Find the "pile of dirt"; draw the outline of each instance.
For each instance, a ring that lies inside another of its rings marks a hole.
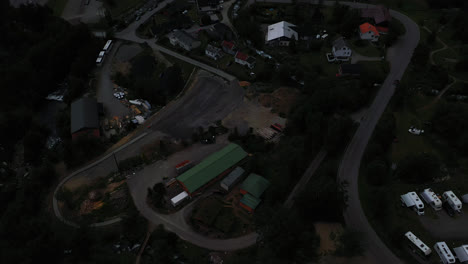
[[[131,68],[131,63],[127,61],[125,62],[118,61],[113,64],[113,72],[118,72],[125,76],[128,76],[130,72]]]
[[[261,93],[258,98],[259,103],[264,106],[269,108],[271,107],[273,112],[277,113],[281,113],[285,115],[289,112],[291,108],[294,104],[300,93],[297,89],[286,87],[281,87],[270,93]]]
[[[340,233],[343,232],[343,228],[341,224],[339,223],[330,223],[318,222],[314,224],[317,233],[320,237],[320,244],[319,253],[322,255],[327,255],[331,254],[335,251],[336,247],[335,241]]]

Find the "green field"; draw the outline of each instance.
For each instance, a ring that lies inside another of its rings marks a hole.
[[[57,16],[61,16],[62,13],[68,1],[69,0],[50,0],[47,2],[47,6],[48,6],[52,9],[54,14]]]

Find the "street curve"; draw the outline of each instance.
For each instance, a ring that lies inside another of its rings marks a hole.
[[[366,255],[376,263],[383,263],[394,264],[403,263],[383,242],[376,233],[368,221],[361,205],[358,187],[359,169],[364,152],[376,125],[384,111],[394,92],[393,81],[401,79],[410,61],[414,50],[419,42],[420,34],[418,25],[404,14],[391,10],[391,15],[402,23],[406,29],[405,35],[399,38],[398,42],[388,50],[387,59],[391,65],[390,71],[374,100],[360,124],[360,125],[348,146],[343,156],[338,173],[338,180],[345,181],[349,184],[347,188],[348,202],[348,206],[344,213],[345,222],[347,226],[360,232],[364,235],[364,239],[366,246]],[[357,3],[349,3],[341,2],[355,8],[364,8],[372,5]]]

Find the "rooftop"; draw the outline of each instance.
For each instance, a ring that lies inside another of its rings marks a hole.
[[[243,183],[241,189],[246,191],[252,195],[258,198],[259,198],[268,187],[271,183],[266,179],[265,178],[253,173],[251,173]]]
[[[246,61],[249,56],[248,55],[241,52],[237,52],[235,56],[236,58],[241,60]]]
[[[289,23],[285,21],[282,21],[268,26],[267,38],[265,39],[268,41],[274,40],[281,37],[285,37],[290,39],[293,38],[297,40],[298,39],[298,35],[296,31],[292,29],[296,27],[294,24]]]
[[[84,97],[75,101],[71,105],[71,133],[74,133],[82,129],[87,128],[99,128],[98,109],[96,99]]]
[[[371,31],[373,32],[375,36],[379,36],[380,35],[378,31],[375,26],[371,25],[371,24],[366,22],[366,23],[363,24],[359,26],[360,32],[363,33],[363,34],[368,32]]]
[[[339,50],[342,49],[344,47],[349,47],[349,46],[343,37],[340,37],[336,39],[333,43],[334,48]]]
[[[261,201],[260,199],[255,197],[248,193],[243,196],[243,198],[239,201],[242,203],[248,206],[249,208],[254,209],[258,206]]]
[[[229,144],[228,146],[204,159],[203,161],[191,169],[176,178],[185,186],[190,193],[192,193],[228,169],[233,166],[238,162],[245,158],[247,154],[241,147],[235,144]]]

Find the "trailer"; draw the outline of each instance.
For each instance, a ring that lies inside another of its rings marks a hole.
[[[445,203],[446,201],[450,206],[451,208],[459,213],[461,213],[462,208],[462,204],[460,200],[458,198],[453,192],[454,191],[445,191],[442,196]]]
[[[442,202],[439,198],[431,188],[426,188],[428,189],[424,189],[424,191],[420,193],[420,195],[425,202],[431,206],[434,210],[438,211],[442,209]]]
[[[406,207],[411,208],[419,215],[424,215],[424,205],[423,203],[416,193],[417,192],[407,192],[409,193],[400,196],[401,200],[402,206]]]
[[[436,251],[439,256],[443,264],[455,263],[455,258],[445,242],[437,242],[434,246],[435,251]]]
[[[139,101],[137,100],[129,100],[129,103],[132,104],[140,106],[143,104]]]
[[[101,66],[103,61],[103,57],[97,57],[96,61],[96,65],[99,66]]]
[[[183,201],[188,198],[188,193],[184,191],[182,192],[171,199],[171,204],[175,207],[181,203]]]
[[[112,40],[108,40],[105,45],[103,49],[104,52],[107,53],[112,49],[113,44]]]
[[[457,248],[453,248],[454,253],[455,251],[456,257],[457,259],[458,257],[459,262],[466,264],[468,263],[468,243],[467,245],[463,245]]]
[[[180,175],[188,170],[193,167],[193,164],[189,161],[187,160],[183,162],[178,164],[175,168],[178,175]]]
[[[405,232],[405,236],[409,242],[409,245],[412,250],[419,255],[425,257],[429,256],[432,252],[431,249],[416,236],[410,231],[409,230],[406,234]]]

